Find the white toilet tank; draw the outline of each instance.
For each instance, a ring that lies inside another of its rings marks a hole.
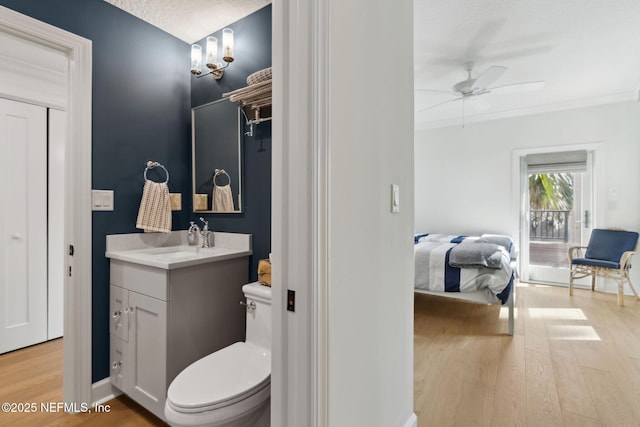
[[[271,351],[271,288],[263,285],[257,282],[243,285],[242,289],[246,299],[247,308],[246,327],[246,342],[251,343]],[[255,304],[255,308],[252,310],[253,304]]]

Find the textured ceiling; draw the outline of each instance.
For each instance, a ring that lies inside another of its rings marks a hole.
[[[165,31],[186,42],[191,44],[271,3],[271,0],[104,0],[109,3]]]
[[[450,95],[429,93],[418,89],[450,90],[453,84],[466,78],[463,64],[467,61],[475,61],[474,77],[489,67],[496,65],[508,67],[507,72],[496,82],[495,86],[542,80],[547,84],[541,91],[509,94],[488,94],[481,97],[491,105],[482,112],[474,108],[473,100],[464,103],[465,122],[469,122],[626,100],[636,98],[640,83],[640,0],[531,0],[525,1],[501,0],[414,0],[414,14],[415,125],[417,129],[458,124],[462,122],[463,104],[460,100],[425,110],[428,106],[450,99]]]

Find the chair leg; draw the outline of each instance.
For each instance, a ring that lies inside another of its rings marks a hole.
[[[618,306],[622,307],[623,305],[624,307],[624,289],[623,282],[619,281],[618,284]]]
[[[640,300],[640,297],[636,291],[633,285],[632,284],[631,280],[628,278],[627,277],[627,281],[632,291],[636,298]]]
[[[573,272],[570,272],[569,292],[570,296],[573,296],[573,281],[574,279]]]
[[[592,274],[591,285],[591,290],[594,291],[595,291],[595,287],[596,277],[595,270]]]

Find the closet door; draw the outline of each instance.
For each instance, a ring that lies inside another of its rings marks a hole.
[[[0,98],[0,332],[0,353],[7,352],[47,340],[47,129],[46,108]]]

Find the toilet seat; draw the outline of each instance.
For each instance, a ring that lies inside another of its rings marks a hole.
[[[167,406],[179,413],[189,413],[210,411],[215,409],[219,409],[249,398],[263,390],[270,385],[271,356],[270,351],[250,343],[242,342],[236,342],[193,363],[183,370],[172,382],[167,393]]]

